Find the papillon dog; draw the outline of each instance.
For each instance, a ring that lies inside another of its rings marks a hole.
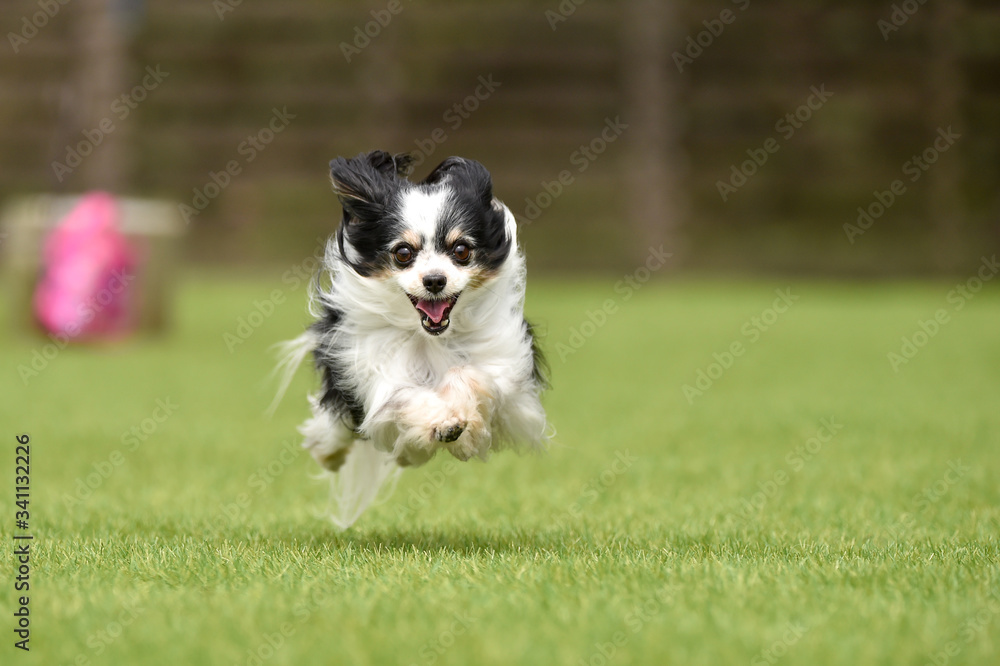
[[[423,465],[442,449],[461,461],[509,448],[542,449],[550,435],[539,396],[547,384],[545,364],[531,325],[524,319],[525,261],[517,243],[515,219],[510,210],[494,196],[491,175],[481,163],[459,157],[447,158],[419,183],[407,179],[411,157],[375,151],[349,159],[337,158],[330,163],[332,186],[344,212],[338,230],[327,242],[323,264],[310,292],[310,313],[317,319],[302,336],[286,344],[284,391],[297,364],[311,354],[321,378],[321,389],[309,398],[312,415],[300,428],[306,449],[331,478],[332,520],[343,529],[352,524],[402,468]]]

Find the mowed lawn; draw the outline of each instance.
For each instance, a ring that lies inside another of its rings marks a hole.
[[[62,350],[25,383],[18,371],[46,341],[12,334],[4,313],[0,365],[5,375],[0,403],[6,448],[1,485],[5,560],[2,600],[3,664],[528,664],[601,666],[607,664],[1000,664],[1000,291],[992,285],[962,300],[947,297],[957,281],[890,285],[676,280],[615,289],[615,278],[530,282],[528,311],[545,335],[554,385],[545,402],[558,433],[550,452],[460,464],[445,456],[405,474],[394,496],[340,534],[322,516],[326,492],[296,434],[314,378],[304,369],[271,420],[262,415],[273,394],[271,344],[296,335],[305,323],[303,287],[282,282],[280,273],[244,279],[192,276],[182,282],[171,335],[120,345]],[[14,435],[31,435],[31,652],[13,649]],[[904,337],[915,343],[905,363],[890,364],[888,353],[901,353]],[[928,323],[941,308],[948,318],[936,328]]]

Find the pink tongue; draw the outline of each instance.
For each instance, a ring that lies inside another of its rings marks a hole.
[[[437,300],[431,301],[422,299],[417,301],[416,308],[425,314],[434,324],[439,324],[443,318],[444,314],[450,303],[446,300]]]

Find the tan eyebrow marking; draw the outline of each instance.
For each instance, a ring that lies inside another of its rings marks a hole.
[[[407,230],[402,233],[402,239],[415,249],[420,249],[421,245],[421,238],[415,231],[411,230]]]
[[[449,247],[459,240],[463,236],[463,231],[457,228],[453,228],[446,236],[446,243]]]

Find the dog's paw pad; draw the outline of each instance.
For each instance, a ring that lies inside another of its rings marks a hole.
[[[448,443],[456,441],[461,436],[465,429],[466,425],[464,422],[454,422],[436,427],[434,432],[436,441]]]

